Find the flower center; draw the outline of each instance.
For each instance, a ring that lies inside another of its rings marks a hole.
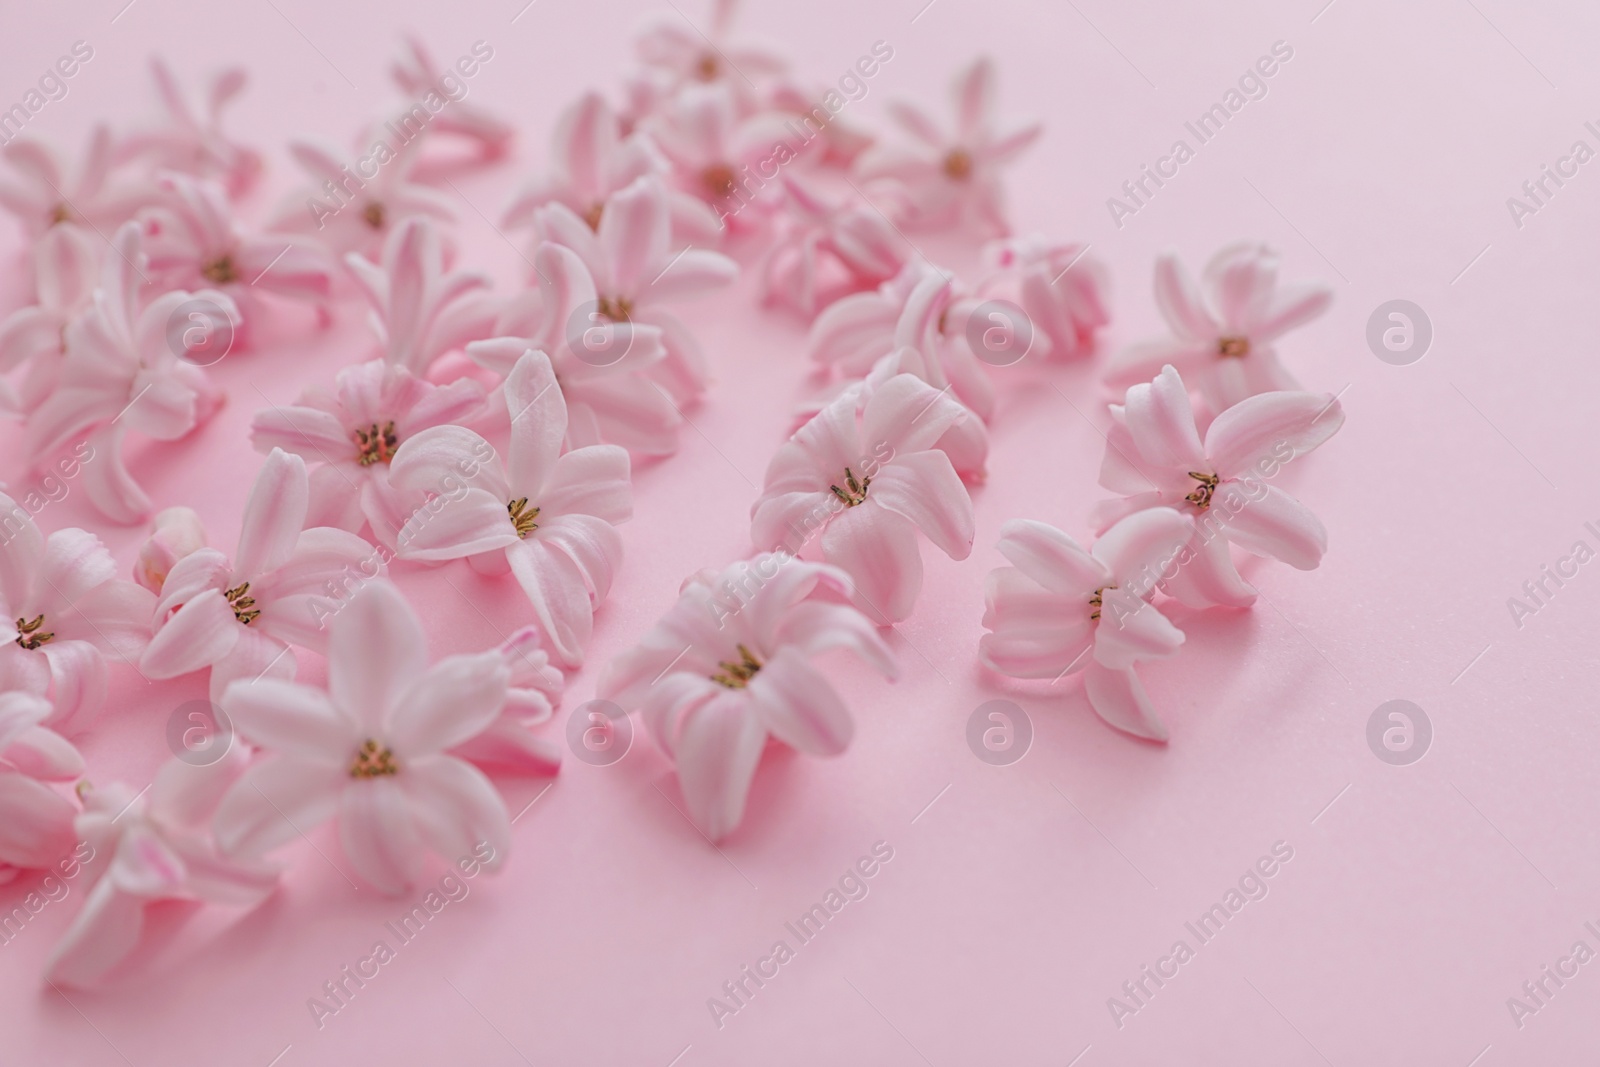
[[[973,168],[973,161],[969,152],[961,148],[951,150],[945,157],[942,164],[943,171],[946,176],[955,181],[965,181],[970,178]]]
[[[720,661],[718,665],[721,669],[717,673],[710,675],[710,679],[718,684],[731,689],[745,689],[749,682],[759,671],[763,665],[746,646],[741,643],[736,646],[740,658],[739,662]]]
[[[592,231],[597,231],[602,218],[605,206],[603,202],[596,202],[588,208],[582,217]]]
[[[216,284],[225,284],[237,281],[238,275],[231,256],[225,255],[207,264],[200,271],[205,278]]]
[[[845,472],[846,489],[836,485],[830,485],[830,491],[848,507],[858,506],[865,501],[871,476],[859,480],[855,477],[850,468],[846,467]]]
[[[540,507],[530,507],[527,496],[510,501],[507,506],[508,513],[519,537],[525,539],[527,535],[538,528],[537,519],[540,512]]]
[[[369,202],[363,210],[362,217],[369,226],[375,230],[382,229],[386,219],[386,211],[384,205],[379,202]]]
[[[58,203],[53,207],[48,216],[50,225],[54,225],[70,221],[72,217],[71,211],[68,205],[64,203]]]
[[[1201,510],[1209,507],[1214,493],[1220,481],[1219,475],[1190,471],[1189,476],[1197,481],[1199,485],[1184,498]]]
[[[718,163],[707,167],[702,171],[701,178],[703,183],[714,197],[725,197],[731,195],[734,191],[736,183],[736,175],[732,168],[726,164]]]
[[[1105,590],[1118,588],[1115,583],[1095,589],[1088,603],[1092,609],[1090,616],[1090,620],[1097,620],[1101,618],[1103,602],[1103,594]]]
[[[349,766],[349,774],[352,778],[365,779],[397,775],[398,768],[394,761],[392,751],[375,740],[368,738],[356,753]]]
[[[260,615],[260,610],[254,608],[255,599],[247,595],[250,587],[250,582],[246,582],[225,591],[224,595],[235,614],[237,619],[241,624],[248,625]]]
[[[631,320],[632,303],[625,297],[611,297],[601,296],[598,300],[598,305],[597,309],[599,314],[614,322],[626,322]]]
[[[47,643],[55,636],[53,632],[41,632],[45,617],[41,614],[30,621],[18,617],[17,624],[19,635],[16,640],[23,649],[34,650]]]
[[[1249,338],[1244,336],[1230,336],[1219,338],[1218,343],[1218,354],[1224,357],[1239,358],[1248,355],[1251,347]]]
[[[387,421],[381,427],[375,422],[365,429],[359,428],[353,431],[353,438],[357,446],[357,464],[366,467],[380,462],[389,463],[398,447],[398,441],[393,421]]]
[[[715,56],[709,53],[701,56],[695,67],[695,75],[703,82],[709,82],[715,80],[720,71],[720,66]]]

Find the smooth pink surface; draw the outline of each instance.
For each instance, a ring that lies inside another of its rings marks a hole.
[[[999,369],[990,482],[976,492],[977,549],[961,564],[925,547],[927,585],[915,613],[892,637],[904,671],[896,685],[843,660],[834,678],[856,712],[857,738],[841,759],[768,758],[743,825],[717,852],[686,821],[669,767],[643,736],[610,768],[568,760],[557,780],[507,784],[515,849],[499,878],[481,876],[319,1031],[305,1003],[415,902],[352,889],[327,828],[292,849],[284,887],[253,914],[206,910],[163,935],[110,990],[62,996],[39,983],[42,962],[82,899],[77,884],[1,950],[3,1059],[18,1064],[938,1064],[1554,1064],[1596,1048],[1600,963],[1586,965],[1519,1031],[1505,1002],[1600,922],[1600,792],[1593,770],[1600,577],[1591,563],[1518,629],[1505,602],[1600,522],[1595,286],[1600,185],[1591,162],[1518,230],[1504,200],[1591,132],[1597,14],[1577,4],[1319,1],[1269,5],[1078,4],[814,1],[751,7],[742,24],[783,45],[801,71],[830,80],[882,38],[896,51],[854,113],[874,121],[891,92],[937,103],[953,70],[983,49],[999,60],[1004,114],[1046,119],[1046,133],[1009,182],[1016,228],[1093,242],[1115,281],[1110,346],[1160,333],[1148,281],[1155,254],[1172,247],[1194,268],[1224,242],[1249,235],[1281,247],[1286,278],[1334,284],[1333,311],[1283,341],[1284,360],[1307,388],[1341,392],[1347,426],[1283,482],[1329,526],[1330,552],[1318,572],[1247,566],[1264,596],[1250,613],[1173,614],[1189,637],[1180,657],[1141,668],[1173,735],[1163,748],[1110,731],[1089,709],[1077,681],[1027,688],[983,674],[975,662],[984,579],[1003,520],[1030,516],[1086,537],[1106,419],[1095,366]],[[96,55],[28,130],[77,149],[91,120],[129,121],[154,109],[144,64],[159,49],[188,84],[222,62],[246,62],[253,81],[230,126],[267,152],[273,197],[298,180],[282,146],[308,132],[342,145],[396,99],[386,72],[409,26],[447,63],[481,37],[496,49],[471,91],[520,127],[513,163],[460,181],[463,258],[508,285],[527,268],[489,222],[544,155],[555,113],[587,87],[614,91],[640,3],[540,1],[450,3],[216,4],[114,0],[13,12],[0,36],[0,102],[8,104],[78,38]],[[592,693],[599,667],[653,624],[686,574],[747,552],[748,509],[808,376],[799,324],[756,308],[751,280],[686,310],[717,376],[676,457],[639,468],[624,566],[555,725]],[[129,461],[158,505],[195,505],[217,545],[231,546],[258,457],[247,444],[250,414],[368,354],[363,311],[351,303],[326,335],[295,319],[215,369],[229,406],[189,441],[136,448]],[[205,693],[201,677],[151,685],[117,667],[114,702],[82,746],[96,780],[150,781],[171,709]],[[493,646],[528,617],[519,592],[456,567],[398,578],[428,624],[433,655]],[[1104,203],[1280,39],[1295,58],[1121,230]],[[877,840],[895,850],[869,886],[719,1030],[705,1002],[758,958]],[[1277,840],[1295,857],[1119,1031],[1105,1001],[1158,957]],[[1432,351],[1410,368],[1379,363],[1363,339],[1371,309],[1397,296],[1421,303],[1436,327]],[[1011,768],[981,764],[964,742],[972,709],[1010,695],[1033,716],[1033,750]],[[1400,696],[1427,709],[1434,749],[1409,768],[1380,763],[1364,741],[1371,711]],[[96,521],[77,495],[38,516],[45,530]],[[968,269],[970,244],[917,238],[928,255]],[[19,295],[18,232],[6,227],[5,292]],[[129,568],[143,532],[113,530],[106,539]],[[32,883],[0,890],[8,909]]]

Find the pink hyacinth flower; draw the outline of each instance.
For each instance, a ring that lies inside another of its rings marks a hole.
[[[384,359],[421,377],[437,357],[472,340],[489,336],[497,312],[485,296],[491,282],[486,274],[470,271],[446,271],[444,251],[439,231],[431,220],[422,217],[407,219],[395,227],[384,244],[380,264],[354,254],[346,256],[346,263],[372,307],[370,324],[384,346]]]
[[[638,131],[623,137],[620,119],[601,95],[591,91],[581,96],[562,113],[552,139],[550,173],[528,183],[504,212],[503,225],[510,227],[533,225],[536,211],[551,203],[560,203],[597,230],[610,197],[645,176],[664,173],[668,166],[648,138]],[[674,244],[689,243],[704,246],[718,240],[720,226],[714,213],[699,198],[677,191],[669,191]]]
[[[75,746],[43,724],[52,713],[50,702],[33,694],[13,691],[0,692],[0,884],[12,881],[21,870],[49,868],[73,849],[74,804],[46,783],[70,781],[83,773],[84,763]]]
[[[151,270],[159,275],[163,288],[215,287],[233,299],[241,314],[240,345],[245,331],[258,315],[259,294],[265,292],[305,301],[328,298],[336,265],[324,247],[305,238],[247,234],[239,228],[220,186],[179,174],[166,174],[160,181],[167,200],[141,214],[146,230],[145,248]]]
[[[515,127],[475,101],[466,99],[464,88],[462,97],[454,97],[442,83],[443,76],[450,75],[460,81],[458,73],[437,63],[416,34],[406,34],[406,54],[390,66],[391,77],[403,93],[413,102],[421,101],[430,93],[447,103],[431,120],[429,130],[463,137],[477,144],[483,159],[494,159],[503,155],[515,133]]]
[[[1308,284],[1278,288],[1278,253],[1264,244],[1241,241],[1222,248],[1207,264],[1198,290],[1175,255],[1168,253],[1156,260],[1154,297],[1174,337],[1134,345],[1115,356],[1107,370],[1107,383],[1119,389],[1154,377],[1167,363],[1177,367],[1199,391],[1213,414],[1257,393],[1300,388],[1278,359],[1274,342],[1283,334],[1318,317],[1331,304],[1332,290],[1321,284]]]
[[[717,213],[722,226],[749,229],[761,223],[760,214],[779,203],[782,190],[772,181],[778,169],[820,148],[820,141],[807,144],[800,126],[776,112],[763,112],[741,118],[731,89],[726,85],[693,85],[684,88],[662,113],[647,123],[647,131],[671,164],[675,187],[704,201]],[[755,203],[757,211],[743,210]]]
[[[896,275],[906,263],[908,248],[891,223],[874,208],[856,201],[831,202],[791,175],[782,175],[786,210],[777,241],[767,254],[761,271],[764,301],[787,304],[809,319],[815,315],[827,294],[878,286]]]
[[[663,14],[649,19],[636,36],[636,51],[641,64],[661,78],[664,93],[670,95],[685,86],[713,84],[727,86],[747,112],[754,104],[754,84],[783,73],[788,66],[776,49],[735,38],[732,33],[739,0],[714,0],[710,24],[705,34],[679,12],[674,15]]]
[[[266,752],[222,798],[212,827],[225,854],[242,857],[262,855],[336,814],[345,858],[362,878],[385,893],[398,894],[419,881],[429,852],[453,863],[487,843],[491,851],[484,868],[496,871],[510,849],[510,822],[502,799],[482,772],[449,751],[490,727],[503,710],[510,673],[499,651],[449,656],[430,666],[425,631],[404,597],[389,582],[375,582],[360,590],[330,624],[327,689],[273,679],[237,681],[220,701],[238,733]]]
[[[761,550],[784,548],[794,553],[818,531],[823,559],[850,574],[859,604],[878,622],[890,625],[909,617],[924,577],[917,530],[953,559],[966,559],[972,548],[974,521],[971,500],[947,454],[934,447],[946,431],[969,415],[961,405],[911,374],[901,374],[875,388],[859,413],[855,396],[846,394],[830,404],[779,448],[768,466],[763,493],[752,508],[752,542]]]
[[[912,374],[942,392],[948,392],[976,417],[964,419],[949,428],[936,445],[947,454],[963,480],[976,483],[984,481],[990,445],[986,423],[992,417],[995,398],[993,386],[973,352],[963,325],[973,306],[971,299],[956,299],[951,279],[929,270],[907,296],[892,327],[888,353],[879,358],[863,380],[847,385],[839,394],[853,393],[862,406],[876,389],[899,374]],[[853,333],[854,341],[866,341],[865,319]]]
[[[607,596],[622,553],[622,541],[614,526],[632,516],[629,458],[619,446],[593,445],[562,453],[567,426],[565,403],[549,359],[540,351],[527,351],[512,370],[503,390],[510,417],[510,443],[504,459],[479,435],[461,426],[441,426],[423,431],[402,444],[391,464],[390,479],[398,488],[435,494],[406,524],[398,536],[400,558],[427,560],[466,559],[482,573],[512,573],[528,598],[556,659],[567,667],[581,666],[593,625],[594,608]]]
[[[154,199],[155,187],[147,179],[115,176],[113,139],[108,127],[100,123],[92,129],[81,167],[71,171],[50,148],[31,138],[17,138],[6,145],[0,153],[20,179],[0,178],[0,205],[16,215],[31,239],[39,237],[52,227],[65,224],[85,227],[91,230],[113,230],[132,217],[137,210]]]
[[[117,564],[96,535],[76,527],[58,530],[45,537],[24,508],[0,493],[0,688],[50,696],[54,706],[45,724],[71,733],[82,729],[100,712],[107,690],[107,655],[131,664],[142,654],[150,638],[150,615],[155,602],[152,594],[127,580],[116,578]]]
[[[279,884],[279,868],[257,861],[241,861],[220,855],[207,824],[225,789],[238,778],[249,758],[244,746],[235,745],[217,761],[200,767],[173,758],[160,768],[145,798],[120,783],[85,791],[83,811],[75,821],[90,885],[83,907],[54,950],[45,971],[48,982],[79,988],[97,986],[139,946],[148,905],[165,900],[201,901],[239,908],[255,907]]]
[[[145,261],[141,227],[130,221],[116,233],[91,310],[68,325],[59,386],[29,417],[26,440],[35,463],[48,458],[75,440],[89,434],[96,461],[86,466],[85,495],[111,520],[124,523],[140,522],[149,514],[150,500],[122,466],[121,436],[132,429],[160,441],[182,438],[213,412],[220,400],[200,364],[222,357],[190,355],[222,343],[239,320],[232,299],[218,290],[164,292],[146,305],[139,299]],[[176,333],[173,323],[194,323]],[[188,305],[192,307],[187,319],[178,313]]]
[[[534,729],[549,723],[565,687],[561,672],[549,664],[549,657],[541,645],[541,630],[532,626],[518,629],[497,648],[510,674],[507,701],[499,717],[482,732],[450,749],[451,754],[465,759],[489,773],[554,775],[559,770],[563,745],[558,740],[533,733]]]
[[[199,516],[193,509],[183,506],[176,506],[159,511],[154,517],[152,534],[141,548],[134,569],[134,579],[142,586],[159,596],[166,579],[178,561],[207,545],[206,533]]]
[[[1002,235],[1009,232],[1000,173],[1037,139],[1043,127],[1035,122],[1005,134],[999,133],[995,111],[995,75],[992,60],[980,57],[956,76],[953,90],[956,118],[953,130],[948,132],[918,107],[905,101],[890,102],[890,116],[911,136],[913,143],[908,147],[876,146],[857,159],[856,172],[861,179],[894,178],[903,184],[909,199],[912,225],[932,227],[973,220]]]
[[[540,313],[534,324],[515,316],[498,323],[501,330],[526,332],[468,344],[466,353],[476,362],[504,379],[528,349],[546,353],[560,379],[568,414],[569,445],[576,447],[601,443],[618,444],[639,455],[666,455],[676,450],[683,417],[665,388],[647,375],[667,356],[662,327],[612,316],[599,304],[600,293],[580,254],[564,246],[544,241],[535,252],[534,265],[539,279]]]
[[[1093,353],[1097,332],[1109,323],[1107,268],[1097,257],[1090,255],[1086,245],[1034,237],[995,242],[985,252],[995,270],[1012,277],[1018,302],[1035,330],[1041,356],[1052,355],[1061,358],[1083,358]]]
[[[248,76],[243,67],[228,67],[214,74],[207,89],[203,118],[188,102],[169,67],[160,57],[151,57],[151,69],[159,97],[165,109],[165,125],[133,134],[117,147],[118,159],[146,158],[158,168],[220,182],[230,198],[239,199],[253,187],[262,172],[262,157],[253,149],[230,140],[222,129],[222,112],[245,87]]]
[[[336,152],[309,142],[291,141],[289,151],[315,184],[285,200],[273,216],[269,229],[313,236],[340,254],[358,254],[372,259],[380,255],[392,231],[408,219],[423,217],[442,222],[453,222],[457,213],[448,195],[416,181],[413,173],[423,138],[420,133],[401,139],[392,123],[376,130],[362,146],[363,153],[342,161]],[[384,150],[380,152],[372,147],[381,142]]]
[[[1096,517],[1103,526],[1142,508],[1171,507],[1193,516],[1195,529],[1171,576],[1164,576],[1163,589],[1187,605],[1249,607],[1257,593],[1238,573],[1227,545],[1231,543],[1257,555],[1275,558],[1304,571],[1318,567],[1328,539],[1323,525],[1301,502],[1267,482],[1285,464],[1319,446],[1341,428],[1345,416],[1336,396],[1294,391],[1277,391],[1251,396],[1217,415],[1201,440],[1183,379],[1170,365],[1151,382],[1129,388],[1124,406],[1112,408],[1114,420],[1100,477],[1101,485],[1126,497],[1100,505]]]
[[[614,195],[595,230],[563,204],[551,203],[538,211],[536,218],[541,238],[573,250],[583,261],[596,290],[596,312],[603,320],[659,327],[665,356],[647,371],[667,389],[677,404],[686,404],[703,394],[709,373],[698,342],[679,320],[662,310],[660,304],[729,284],[738,276],[738,265],[724,254],[690,247],[675,254],[671,248],[671,223],[668,192],[658,177],[644,176]]]
[[[798,560],[786,553],[773,553],[734,563],[719,573],[705,572],[686,583],[677,602],[635,648],[619,656],[608,667],[599,684],[599,694],[641,714],[655,742],[675,763],[688,814],[711,840],[720,840],[740,825],[755,770],[769,737],[814,756],[835,756],[847,749],[855,728],[849,709],[826,675],[809,662],[815,655],[845,648],[892,680],[898,674],[892,652],[870,621],[847,602],[853,587],[847,575],[835,567]]]
[[[345,530],[323,527],[305,529],[309,492],[305,462],[277,448],[264,461],[245,507],[237,549],[232,560],[215,548],[201,548],[178,561],[167,576],[154,609],[155,633],[141,660],[140,669],[153,678],[172,678],[210,667],[210,699],[217,701],[232,680],[262,677],[293,678],[296,666],[291,644],[320,651],[327,641],[327,620],[344,609],[348,591],[385,574],[383,558],[368,542]]]
[[[873,290],[847,295],[827,305],[812,323],[808,339],[808,352],[814,361],[833,368],[847,379],[864,377],[882,358],[895,350],[897,330],[913,294],[930,279],[950,279],[949,273],[919,257],[911,259],[892,277]],[[939,327],[942,334],[953,339],[952,327],[965,319],[978,301],[951,279],[953,312]]]
[[[380,543],[393,548],[400,527],[422,501],[418,494],[401,491],[390,484],[390,464],[400,445],[421,431],[436,426],[469,421],[485,406],[484,388],[470,379],[461,379],[442,386],[422,380],[403,367],[377,359],[343,369],[336,377],[334,389],[314,388],[305,391],[296,405],[276,406],[258,412],[251,427],[252,442],[261,453],[280,448],[318,466],[311,471],[312,515],[354,513],[335,525],[358,531],[364,519]]]
[[[1146,599],[1153,594],[1158,574],[1192,533],[1192,520],[1170,508],[1152,508],[1130,516],[1109,529],[1088,552],[1058,529],[1034,520],[1010,520],[1002,528],[998,549],[1014,566],[993,570],[987,578],[984,627],[990,631],[979,640],[980,660],[993,670],[1012,677],[1054,679],[1082,669],[1089,702],[1106,722],[1124,731],[1153,740],[1165,740],[1168,735],[1132,668],[1137,661],[1174,655],[1184,640],[1183,634]]]
[[[35,241],[33,249],[34,290],[37,303],[20,308],[0,322],[0,374],[7,374],[26,365],[27,371],[17,397],[6,396],[6,406],[28,411],[42,402],[56,386],[66,350],[66,328],[71,321],[90,306],[101,271],[99,238],[86,228],[62,224],[51,228]],[[2,387],[9,394],[9,382]]]

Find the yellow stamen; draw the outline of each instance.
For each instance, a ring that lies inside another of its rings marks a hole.
[[[540,512],[540,507],[530,507],[527,496],[510,501],[507,506],[508,513],[519,537],[525,539],[527,535],[538,528],[537,519]]]
[[[834,495],[844,502],[847,507],[857,506],[865,501],[871,476],[858,480],[848,466],[845,470],[847,490],[837,485],[830,485],[830,489]]]
[[[254,609],[255,599],[247,595],[251,583],[247,582],[224,592],[225,597],[234,611],[237,619],[241,624],[248,625],[260,615],[260,609]]]
[[[352,778],[365,779],[397,775],[398,768],[394,761],[393,754],[389,748],[381,746],[376,740],[367,739],[353,758],[349,766],[349,774]]]
[[[705,168],[701,175],[702,182],[712,195],[718,197],[725,197],[730,195],[734,192],[736,185],[736,175],[732,168],[725,164],[718,163]]]
[[[1190,471],[1188,475],[1200,484],[1184,498],[1201,510],[1209,507],[1214,493],[1220,481],[1219,475],[1200,472]]]
[[[356,429],[353,433],[353,438],[358,448],[357,461],[359,465],[368,466],[378,462],[389,463],[398,447],[398,441],[393,421],[387,421],[380,427],[375,423],[366,429]]]
[[[47,643],[55,636],[53,632],[41,632],[45,617],[41,614],[30,621],[18,618],[16,623],[20,634],[15,641],[24,649],[35,650]]]
[[[713,681],[732,690],[746,688],[749,682],[763,665],[743,643],[736,646],[740,656],[740,662],[720,661],[718,665],[722,669],[709,677]]]
[[[363,210],[362,217],[369,226],[375,230],[383,228],[386,218],[386,211],[383,204],[378,202],[371,202]]]
[[[1251,347],[1249,338],[1244,336],[1219,337],[1218,344],[1218,354],[1224,357],[1237,358],[1248,355]]]

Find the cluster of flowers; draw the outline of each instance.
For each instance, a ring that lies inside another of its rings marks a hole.
[[[763,299],[810,320],[810,353],[828,383],[772,458],[751,514],[752,556],[691,577],[661,622],[602,670],[597,692],[641,717],[676,769],[689,815],[714,840],[738,827],[757,765],[770,741],[822,756],[843,752],[855,729],[849,708],[813,659],[843,649],[892,679],[897,665],[881,630],[911,616],[922,585],[922,538],[959,561],[974,547],[973,486],[986,478],[995,393],[983,365],[981,308],[1002,297],[1027,313],[1040,356],[1087,357],[1108,320],[1105,268],[1076,243],[1009,236],[999,176],[1040,130],[1000,128],[992,64],[981,59],[957,75],[951,125],[902,102],[888,109],[907,141],[886,143],[840,119],[846,97],[807,89],[776,54],[736,39],[731,0],[719,0],[708,36],[672,18],[643,29],[620,108],[589,92],[562,112],[545,169],[506,209],[504,225],[532,231],[525,285],[496,294],[487,275],[459,268],[435,141],[452,137],[476,147],[465,167],[503,159],[513,127],[446,87],[418,41],[393,72],[415,122],[366,130],[352,164],[322,145],[289,145],[311,180],[256,231],[234,218],[262,159],[221,132],[220,112],[245,82],[237,69],[217,76],[201,119],[160,63],[154,73],[168,116],[156,130],[119,141],[98,128],[77,172],[28,139],[7,145],[0,199],[30,234],[36,300],[0,324],[0,406],[24,421],[31,471],[75,457],[89,502],[110,522],[153,526],[128,582],[94,532],[38,529],[34,508],[0,496],[0,878],[51,864],[81,839],[94,846],[87,901],[48,967],[54,982],[98,982],[137,946],[146,903],[175,897],[251,905],[278,883],[273,850],[332,817],[350,867],[385,893],[415,885],[431,854],[449,861],[489,843],[496,867],[509,852],[509,818],[489,775],[554,773],[560,750],[538,734],[584,656],[621,560],[635,461],[669,455],[710,377],[699,343],[667,307],[738,277],[737,255],[755,262]],[[1240,246],[1213,262],[1202,301],[1173,261],[1158,266],[1157,297],[1179,340],[1130,351],[1112,369],[1130,388],[1115,416],[1101,482],[1127,498],[1108,508],[1092,553],[1040,523],[1008,524],[1000,548],[1017,567],[992,575],[981,659],[1006,675],[1061,677],[1084,661],[1089,699],[1110,722],[1149,737],[1163,734],[1131,668],[1183,639],[1152,602],[1158,589],[1187,604],[1247,606],[1255,594],[1232,566],[1228,544],[1315,567],[1326,537],[1309,512],[1260,478],[1325,439],[1342,421],[1335,399],[1295,391],[1270,349],[1273,337],[1322,310],[1324,290],[1277,294],[1271,253]],[[205,368],[279,325],[278,299],[302,300],[324,327],[343,303],[364,302],[375,338],[361,360],[253,418],[251,440],[263,455],[232,556],[211,546],[193,510],[155,507],[124,461],[126,434],[177,442],[206,420],[223,399]],[[118,659],[156,680],[208,672],[210,696],[238,734],[219,759],[169,761],[146,792],[89,782],[71,736],[94,721]],[[429,661],[424,629],[392,576],[456,560],[517,583],[532,620],[496,648]],[[904,234],[953,226],[985,230],[984,275],[970,285],[921,256]],[[297,650],[327,657],[326,685],[297,683]],[[879,41],[849,76],[860,87],[894,52]],[[1178,365],[1205,398],[1203,440],[1185,387]],[[77,782],[76,804],[52,783]]]

